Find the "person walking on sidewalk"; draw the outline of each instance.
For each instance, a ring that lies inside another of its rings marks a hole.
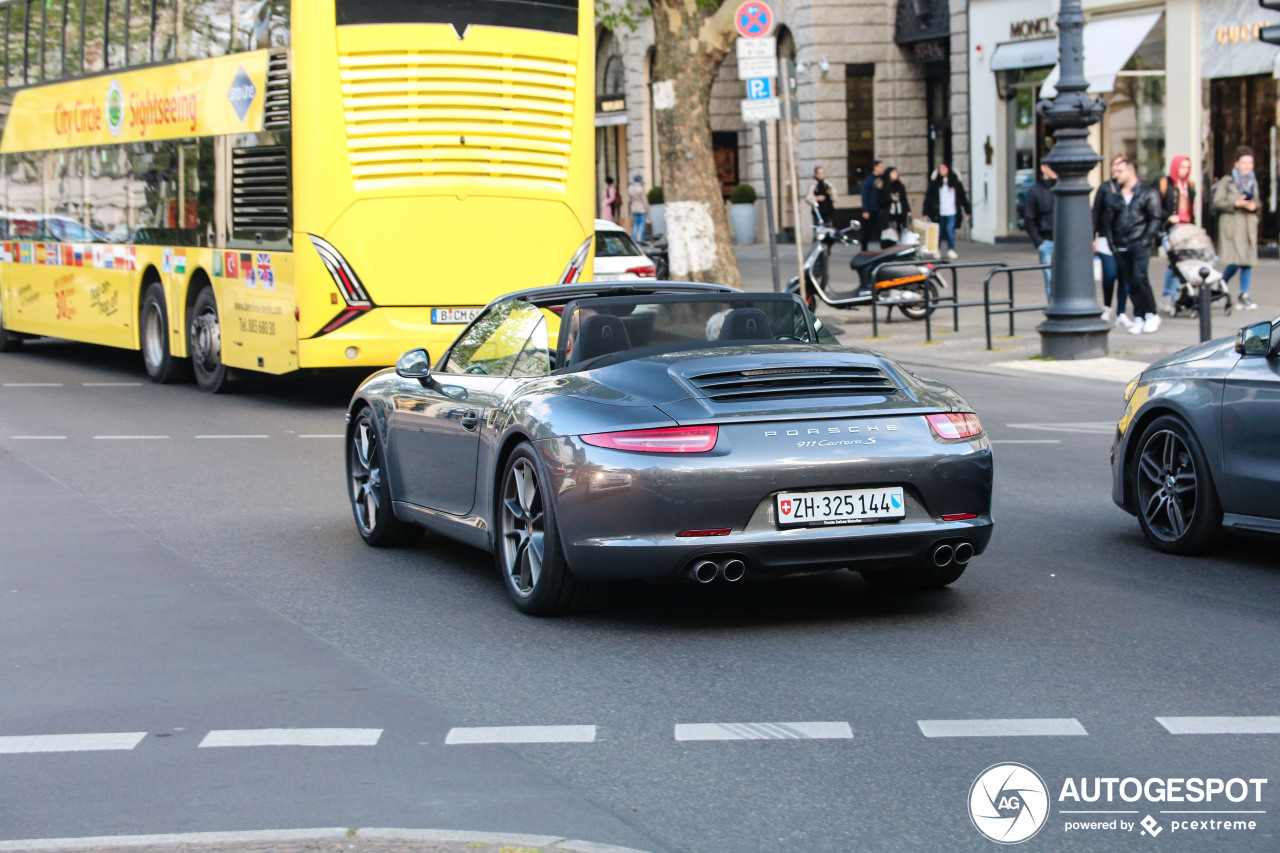
[[[1133,323],[1125,312],[1128,296],[1127,284],[1118,280],[1118,271],[1115,257],[1109,244],[1101,229],[1101,219],[1107,195],[1119,192],[1119,184],[1116,174],[1124,155],[1114,155],[1110,164],[1111,178],[1103,182],[1096,192],[1093,205],[1093,228],[1095,235],[1095,251],[1099,258],[1102,269],[1102,285],[1104,310],[1100,318],[1105,322],[1110,322],[1114,294],[1116,298],[1115,311],[1115,324],[1124,328],[1130,328]]]
[[[1040,177],[1027,193],[1024,211],[1026,231],[1038,251],[1040,264],[1051,264],[1054,246],[1053,236],[1054,224],[1054,198],[1052,187],[1058,176],[1048,164],[1040,163]],[[1044,269],[1043,276],[1047,303],[1051,300],[1051,269]]]
[[[1218,255],[1226,267],[1223,280],[1228,283],[1238,271],[1240,275],[1240,289],[1236,307],[1242,310],[1254,310],[1256,306],[1249,296],[1252,270],[1257,260],[1257,238],[1259,219],[1259,206],[1257,180],[1254,171],[1254,152],[1247,145],[1236,149],[1235,162],[1231,172],[1215,184],[1212,195],[1212,207],[1219,214],[1218,229]]]
[[[1178,155],[1172,159],[1168,175],[1161,177],[1159,185],[1164,221],[1163,229],[1166,233],[1181,224],[1195,224],[1194,208],[1196,193],[1194,181],[1190,180],[1191,164],[1189,157]],[[1174,264],[1170,261],[1165,276],[1162,297],[1162,309],[1171,316],[1175,313],[1175,304],[1178,287],[1174,272]]]
[[[632,240],[638,243],[643,242],[649,205],[641,174],[635,174],[632,181],[627,190],[629,210],[632,218]]]
[[[911,211],[905,188],[901,181],[896,167],[888,167],[876,182],[877,203],[879,210],[879,230],[881,247],[884,248],[901,242],[909,226]]]
[[[806,201],[812,204],[817,204],[819,215],[823,222],[830,225],[833,221],[835,211],[834,198],[834,192],[831,186],[825,179],[826,175],[824,167],[819,166],[814,168],[813,177],[814,181],[806,196]]]
[[[870,250],[870,243],[873,238],[879,242],[879,213],[878,198],[876,190],[876,181],[883,174],[884,168],[883,160],[876,160],[871,171],[864,179],[861,186],[862,217],[861,230],[861,237],[862,247],[864,251]]]
[[[613,176],[606,176],[606,187],[601,200],[601,209],[600,218],[607,221],[617,223],[620,206],[619,194]]]
[[[1103,233],[1115,255],[1120,280],[1127,284],[1134,309],[1134,321],[1128,332],[1135,334],[1155,332],[1161,326],[1149,280],[1150,256],[1162,223],[1161,203],[1156,191],[1139,180],[1133,162],[1123,156],[1116,171],[1119,192],[1107,194],[1102,217]]]
[[[947,244],[947,258],[951,260],[958,259],[955,250],[956,223],[959,216],[971,216],[972,212],[963,183],[947,163],[940,163],[927,188],[923,211],[925,217],[931,221],[939,223],[944,238]]]

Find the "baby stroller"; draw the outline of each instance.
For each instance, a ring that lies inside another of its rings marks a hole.
[[[1199,306],[1199,287],[1204,286],[1210,287],[1210,304],[1220,301],[1224,304],[1224,313],[1228,315],[1232,312],[1232,303],[1228,289],[1221,272],[1217,268],[1219,261],[1211,239],[1203,228],[1190,224],[1179,224],[1168,231],[1165,236],[1165,245],[1171,268],[1180,283],[1177,296],[1174,303],[1174,317],[1185,311],[1192,316],[1198,315]]]

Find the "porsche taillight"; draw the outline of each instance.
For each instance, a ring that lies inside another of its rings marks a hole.
[[[935,435],[939,438],[946,440],[956,440],[969,438],[981,434],[983,430],[978,418],[974,413],[947,413],[943,414],[926,415],[926,419]]]
[[[719,429],[715,426],[694,426],[690,427],[676,427],[623,431],[584,435],[580,437],[583,442],[593,446],[626,451],[654,453],[693,453],[709,451],[715,447]]]

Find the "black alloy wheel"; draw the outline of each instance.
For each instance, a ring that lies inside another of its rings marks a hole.
[[[497,509],[498,524],[495,554],[498,569],[511,599],[521,611],[534,615],[549,615],[579,609],[589,603],[593,589],[573,575],[566,561],[556,524],[554,507],[547,497],[545,482],[535,450],[529,443],[522,443],[513,452],[507,462],[501,484]]]
[[[150,379],[157,384],[167,384],[189,380],[191,375],[190,363],[173,355],[170,351],[169,340],[169,318],[163,288],[159,282],[152,282],[145,292],[139,313],[139,336],[145,369]]]
[[[1211,546],[1221,532],[1222,511],[1205,454],[1194,434],[1180,418],[1164,415],[1148,425],[1138,441],[1135,458],[1130,468],[1130,487],[1141,528],[1152,545],[1163,552],[1185,555],[1199,553]]]
[[[188,317],[188,349],[197,384],[202,391],[216,394],[226,390],[229,383],[227,366],[222,360],[222,341],[216,300],[212,287],[206,285],[200,291]]]
[[[358,531],[366,543],[375,547],[393,547],[411,544],[421,538],[423,529],[399,519],[394,515],[386,469],[385,456],[372,414],[368,408],[363,408],[358,415],[348,435],[347,471],[349,497]]]

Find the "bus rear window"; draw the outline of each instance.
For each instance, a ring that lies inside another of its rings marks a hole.
[[[468,25],[498,26],[540,30],[568,34],[577,34],[579,0],[335,0],[336,20],[339,25],[394,24],[452,24],[460,34]]]

